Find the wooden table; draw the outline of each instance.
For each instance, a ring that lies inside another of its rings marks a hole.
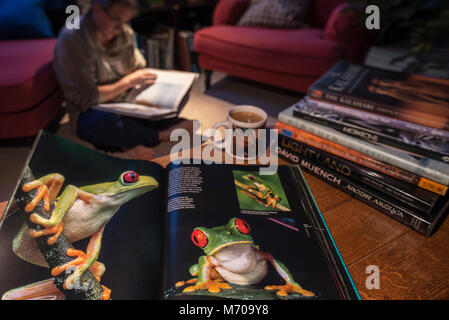
[[[381,213],[310,175],[305,173],[305,177],[352,277],[362,299],[449,299],[449,219],[445,220],[439,230],[430,237],[425,237]],[[376,265],[380,271],[380,289],[367,289],[365,282],[372,273],[366,273],[366,268],[371,265]],[[170,155],[153,160],[165,167],[170,161]],[[6,202],[1,202],[0,207],[0,216],[6,206]],[[281,159],[279,164],[286,164]]]

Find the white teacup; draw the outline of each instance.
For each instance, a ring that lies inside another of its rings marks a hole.
[[[222,150],[225,149],[233,156],[237,158],[249,159],[254,157],[248,157],[247,151],[250,146],[256,147],[257,143],[257,130],[265,128],[268,116],[264,110],[258,107],[249,105],[242,105],[236,106],[228,110],[226,120],[221,122],[216,123],[213,127],[215,130],[221,127],[234,130],[233,141],[233,148],[226,148],[230,141],[225,139],[218,141],[212,140],[215,147]],[[253,138],[243,135],[249,129],[253,129],[254,134],[255,134]],[[238,154],[236,150],[244,150],[243,154]],[[239,132],[243,133],[240,137]]]

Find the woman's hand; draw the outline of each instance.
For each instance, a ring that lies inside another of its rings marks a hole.
[[[123,80],[127,83],[128,87],[128,88],[132,88],[138,85],[142,85],[147,86],[153,84],[157,78],[156,74],[151,73],[150,69],[141,69],[133,72],[124,77]]]
[[[151,73],[150,69],[139,69],[123,77],[118,81],[111,84],[98,86],[98,89],[100,97],[100,102],[107,102],[114,99],[119,96],[123,93],[132,88],[138,85],[145,86],[153,85],[157,77],[156,74]]]

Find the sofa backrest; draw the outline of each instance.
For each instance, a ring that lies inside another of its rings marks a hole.
[[[231,25],[237,22],[240,17],[249,5],[250,0],[220,0],[216,6],[214,11],[213,22],[214,25],[228,24]],[[332,11],[340,4],[348,1],[346,0],[309,0],[310,4],[306,16],[306,22],[316,28],[324,29]]]
[[[326,26],[326,23],[330,15],[335,7],[342,3],[347,2],[347,0],[310,0],[310,6],[307,13],[306,18],[306,22],[310,24],[311,26],[322,29]]]
[[[213,17],[213,25],[231,25],[235,24],[247,8],[251,0],[220,0],[217,4],[214,10]]]

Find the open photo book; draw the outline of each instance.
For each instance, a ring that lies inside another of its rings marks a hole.
[[[152,120],[159,120],[174,117],[178,115],[187,101],[191,89],[195,81],[199,77],[198,73],[179,71],[154,69],[150,69],[152,73],[156,74],[157,78],[154,84],[146,87],[137,87],[130,90],[124,102],[115,102],[99,104],[93,107],[95,109],[115,113],[121,115]]]
[[[259,166],[219,165],[171,163],[165,168],[153,162],[116,158],[87,148],[42,131],[36,139],[0,224],[0,296],[4,299],[223,299],[361,299],[312,195],[298,166],[279,166],[276,172],[267,175],[261,174]]]

